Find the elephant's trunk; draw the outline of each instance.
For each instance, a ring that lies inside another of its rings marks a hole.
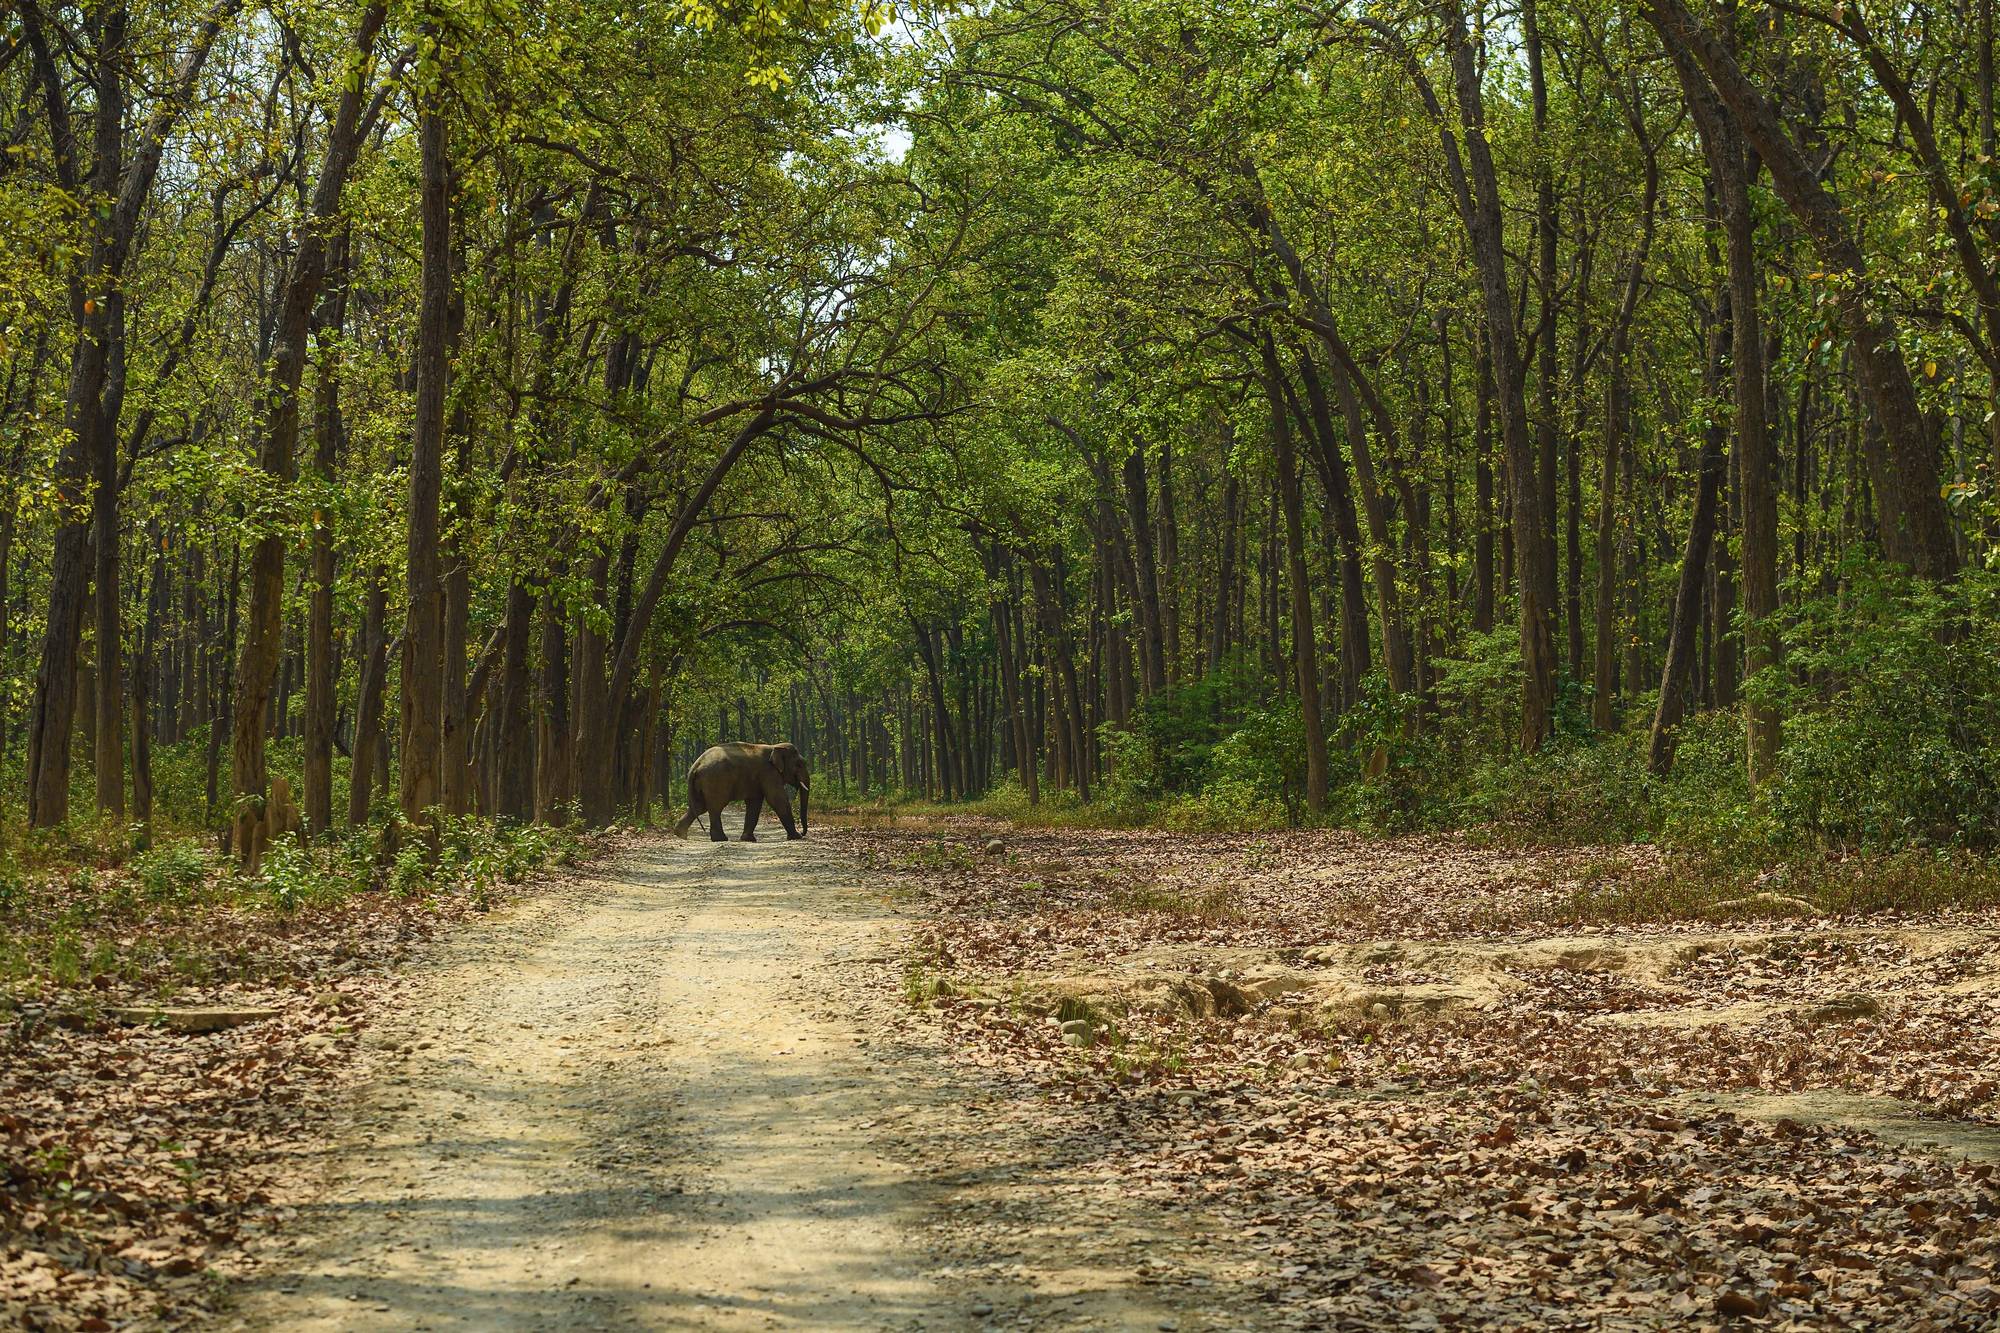
[[[801,783],[798,788],[799,798],[798,804],[799,814],[799,825],[801,836],[805,836],[808,831],[808,818],[809,790],[805,784]]]

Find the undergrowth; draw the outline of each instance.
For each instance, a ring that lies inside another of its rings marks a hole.
[[[552,865],[575,863],[589,848],[581,829],[439,815],[434,837],[393,817],[311,842],[285,837],[270,849],[257,876],[243,875],[205,833],[152,842],[137,831],[83,823],[11,841],[0,853],[0,988],[14,991],[44,987],[138,985],[165,993],[183,986],[264,978],[283,965],[269,941],[383,899],[424,907],[455,902],[483,910],[504,886]]]
[[[1658,776],[1649,769],[1650,698],[1631,699],[1623,725],[1604,733],[1591,726],[1588,689],[1573,680],[1560,682],[1552,731],[1535,754],[1518,750],[1519,645],[1513,631],[1466,635],[1439,659],[1428,706],[1390,692],[1380,673],[1366,681],[1361,700],[1330,721],[1330,790],[1326,810],[1315,818],[1303,809],[1303,741],[1295,709],[1242,661],[1145,701],[1128,725],[1100,731],[1107,772],[1088,802],[1047,788],[1035,804],[1011,781],[967,803],[877,801],[871,819],[981,815],[1042,829],[1155,827],[1190,833],[1252,833],[1316,824],[1387,834],[1451,832],[1488,845],[1550,848],[1654,846],[1658,868],[1610,879],[1577,897],[1579,920],[1696,916],[1751,892],[1779,895],[1831,913],[1918,912],[2000,904],[2000,573],[1974,570],[1940,588],[1862,562],[1842,567],[1838,594],[1793,596],[1780,619],[1785,668],[1747,681],[1745,691],[1772,701],[1786,720],[1776,773],[1754,793],[1747,778],[1742,715],[1735,707],[1696,713],[1677,729],[1671,770]]]

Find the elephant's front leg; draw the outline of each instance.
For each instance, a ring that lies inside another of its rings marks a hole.
[[[756,842],[755,830],[764,802],[763,795],[754,792],[745,798],[745,812],[744,825],[741,842]]]
[[[781,788],[771,799],[772,808],[785,829],[788,840],[797,840],[802,836],[797,827],[789,795]]]

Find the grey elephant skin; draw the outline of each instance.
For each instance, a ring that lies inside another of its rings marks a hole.
[[[728,742],[710,747],[695,761],[688,774],[688,808],[674,830],[677,836],[686,837],[693,822],[705,812],[709,815],[711,841],[726,841],[721,811],[729,804],[740,799],[746,805],[742,842],[756,842],[755,829],[764,807],[768,804],[781,821],[789,840],[806,836],[810,770],[797,747],[789,742],[771,744]],[[796,823],[787,787],[797,788],[798,808]]]

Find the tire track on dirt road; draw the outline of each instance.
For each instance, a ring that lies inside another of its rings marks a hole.
[[[896,1000],[883,980],[900,930],[891,911],[855,884],[850,863],[811,842],[665,842],[644,847],[570,893],[505,911],[451,942],[423,969],[404,1008],[369,1029],[374,1072],[326,1155],[323,1189],[301,1209],[281,1252],[265,1254],[232,1308],[234,1328],[920,1328],[976,1326],[1010,1305],[1009,1292],[958,1282],[926,1252],[922,1229],[974,1175],[912,1165],[909,1144],[972,1133],[939,1076],[898,1067]],[[1161,1314],[1114,1273],[1073,1284],[1066,1325],[1156,1328]]]

